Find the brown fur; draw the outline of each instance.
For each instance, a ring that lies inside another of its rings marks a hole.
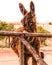
[[[13,36],[11,42],[11,46],[14,51],[18,56],[19,58],[19,52],[20,48],[19,43],[20,42],[19,37],[15,36]],[[17,32],[23,32],[25,30],[23,29],[25,28],[21,27],[16,30],[14,31]]]
[[[37,26],[36,22],[37,24],[36,20],[35,9],[33,2],[31,0],[30,5],[30,12],[27,12],[27,11],[24,7],[22,3],[19,4],[19,7],[21,12],[24,16],[24,17],[21,21],[25,31],[29,32],[30,33],[37,33]],[[40,39],[39,38],[31,37],[27,37],[29,36],[23,38],[27,39],[25,40],[29,42],[30,45],[31,43],[32,47],[33,45],[36,50],[39,55],[40,42]],[[22,11],[22,9],[23,9],[23,10]]]
[[[22,33],[25,29],[26,32],[33,33],[37,33],[37,26],[36,21],[35,8],[33,2],[31,0],[30,5],[30,12],[28,12],[25,8],[22,3],[19,3],[19,7],[21,12],[24,16],[24,17],[21,21],[21,22],[23,26],[23,28],[22,29],[18,29],[17,32],[21,31]],[[28,43],[32,45],[31,46],[35,48],[37,53],[38,54],[39,54],[40,44],[40,38],[34,37],[30,37],[26,36],[24,37],[27,42],[30,42]],[[11,46],[13,49],[18,55],[19,57],[19,48],[20,50],[19,45],[19,41],[20,43],[19,37],[15,37],[15,35],[12,40],[12,42]],[[26,50],[28,49],[25,48],[26,54],[25,52],[26,64],[27,65],[28,60],[29,56],[31,56],[30,52]],[[35,65],[37,65],[37,63],[35,61]]]

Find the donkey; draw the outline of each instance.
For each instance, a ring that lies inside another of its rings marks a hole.
[[[21,21],[21,22],[23,26],[22,28],[16,30],[16,32],[23,32],[24,31],[30,33],[37,33],[37,25],[35,11],[35,7],[33,2],[31,0],[30,5],[30,12],[28,12],[25,8],[22,3],[19,3],[19,6],[20,10],[24,17],[23,18]],[[24,36],[24,38],[36,51],[39,56],[40,53],[40,46],[41,42],[39,37],[32,37]],[[19,46],[19,41],[20,43],[19,37],[17,37],[13,36],[11,46],[12,48],[17,54],[19,57],[19,51],[20,47]],[[28,60],[30,56],[32,56],[29,51],[25,48],[25,65],[28,65]],[[37,65],[36,59],[35,61],[34,59],[33,65]]]

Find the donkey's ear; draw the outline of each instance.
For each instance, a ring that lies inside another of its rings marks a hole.
[[[30,5],[30,12],[34,13],[35,9],[34,4],[31,0]]]
[[[22,14],[24,15],[28,12],[27,11],[21,2],[20,4],[19,2],[19,7]]]

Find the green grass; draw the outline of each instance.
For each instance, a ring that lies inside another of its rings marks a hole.
[[[0,36],[0,40],[4,39],[6,37],[4,36]]]

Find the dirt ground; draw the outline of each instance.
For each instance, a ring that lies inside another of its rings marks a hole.
[[[43,47],[42,49],[41,47],[41,51],[45,52],[44,53],[44,57],[45,55],[44,59],[45,61],[48,65],[52,65],[52,47]]]
[[[11,48],[0,48],[0,65],[20,65],[19,62],[19,58],[18,57]],[[40,49],[42,50],[40,51],[43,51],[45,55],[45,59],[44,57],[45,62],[49,65],[52,65],[52,47],[44,47]],[[29,59],[29,64],[31,61],[31,59]],[[30,63],[29,65],[31,65]]]
[[[11,48],[0,48],[0,65],[19,65],[19,59],[16,54],[15,54]]]

